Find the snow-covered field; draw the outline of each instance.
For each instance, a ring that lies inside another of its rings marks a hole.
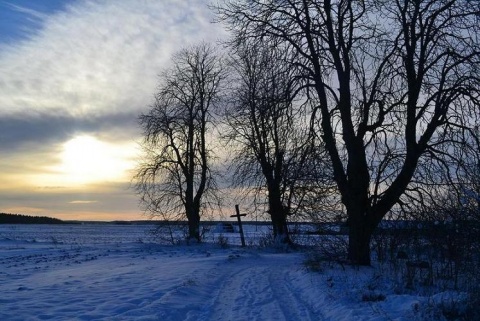
[[[395,290],[377,268],[359,268],[329,264],[322,266],[320,272],[309,271],[305,265],[306,253],[299,251],[289,252],[253,246],[243,248],[236,246],[221,247],[217,242],[195,245],[159,245],[148,232],[153,227],[146,225],[123,226],[119,225],[0,225],[0,320],[221,320],[396,320],[442,320],[442,316],[433,307],[435,300],[452,300],[460,295],[447,292],[428,297],[417,294],[395,294]]]

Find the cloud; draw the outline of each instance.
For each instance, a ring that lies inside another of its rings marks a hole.
[[[114,141],[118,142],[131,140],[139,135],[138,120],[138,115],[133,112],[108,115],[76,117],[59,112],[55,114],[35,115],[16,115],[0,116],[0,149],[4,153],[9,153],[21,150],[27,145],[29,149],[35,150],[39,148],[43,148],[64,142],[79,134],[93,134],[102,138],[107,141]]]
[[[65,10],[44,18],[43,28],[29,40],[13,45],[0,47],[0,68],[2,75],[0,82],[0,99],[1,113],[7,115],[28,113],[32,111],[53,114],[61,112],[66,115],[76,117],[95,116],[130,111],[137,111],[145,107],[151,99],[157,82],[157,73],[167,65],[171,54],[185,45],[202,39],[215,40],[223,35],[219,25],[210,24],[212,18],[205,1],[199,0],[178,1],[172,0],[144,0],[102,1],[80,1],[69,6]]]
[[[61,9],[45,11],[24,5],[12,8],[36,21],[28,26],[37,28],[18,41],[0,42],[0,148],[2,155],[0,162],[0,188],[3,210],[29,210],[62,217],[100,214],[106,217],[112,215],[131,215],[138,212],[136,195],[124,186],[114,185],[108,189],[89,186],[76,190],[60,181],[40,186],[34,178],[40,175],[56,176],[55,166],[62,166],[61,153],[67,141],[82,135],[91,136],[113,148],[133,150],[132,145],[140,136],[136,117],[150,105],[158,82],[158,74],[168,66],[171,55],[182,47],[202,41],[215,41],[226,36],[221,26],[210,23],[213,18],[205,0],[78,0],[61,4]],[[102,200],[95,203],[69,203],[83,200]]]
[[[151,102],[158,80],[158,74],[167,66],[171,55],[183,46],[204,39],[213,41],[225,35],[219,25],[210,24],[212,17],[204,0],[143,0],[99,1],[77,1],[65,6],[64,10],[49,15],[23,7],[13,7],[43,20],[42,29],[32,34],[30,39],[13,45],[0,46],[0,147],[3,153],[51,148],[80,134],[89,133],[106,140],[119,143],[137,138],[139,134],[137,115],[146,109]]]

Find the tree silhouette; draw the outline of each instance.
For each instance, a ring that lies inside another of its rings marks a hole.
[[[234,178],[236,185],[253,187],[256,193],[256,199],[266,199],[268,210],[272,223],[274,238],[281,243],[290,243],[286,218],[300,206],[301,198],[298,186],[304,177],[303,173],[308,158],[314,155],[309,153],[311,142],[308,137],[308,125],[298,122],[304,114],[300,112],[302,108],[295,96],[297,90],[292,69],[285,64],[285,51],[268,43],[243,42],[239,38],[239,42],[232,42],[231,68],[235,84],[232,89],[228,105],[225,112],[226,129],[222,136],[235,146],[233,157]]]
[[[212,154],[208,146],[207,136],[212,128],[213,120],[212,111],[219,99],[219,90],[223,77],[222,64],[210,45],[202,44],[180,51],[173,59],[173,66],[162,74],[160,87],[155,96],[155,101],[148,113],[140,116],[140,122],[144,132],[143,148],[144,152],[144,161],[140,164],[135,178],[137,190],[141,196],[141,201],[147,212],[164,219],[179,218],[187,219],[189,237],[200,241],[199,225],[202,211],[215,200],[216,187],[210,165]]]
[[[331,161],[335,180],[348,216],[349,232],[348,257],[355,264],[370,265],[370,241],[373,232],[384,216],[406,195],[421,195],[422,176],[429,172],[430,162],[446,169],[460,160],[450,153],[455,147],[471,143],[472,128],[478,119],[480,96],[480,67],[479,24],[480,2],[463,0],[402,0],[394,1],[368,0],[361,1],[343,0],[297,0],[293,1],[231,0],[216,8],[221,21],[226,22],[235,36],[252,39],[269,38],[281,41],[295,53],[290,64],[303,70],[303,77],[309,93],[318,103],[312,111]]]

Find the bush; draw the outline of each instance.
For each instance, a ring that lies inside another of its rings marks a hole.
[[[321,272],[323,271],[321,262],[322,262],[321,258],[315,253],[309,253],[307,256],[307,257],[303,263],[304,265],[307,269],[308,270],[312,272]]]
[[[216,242],[221,248],[227,248],[229,247],[228,238],[226,237],[222,234],[220,234],[217,239]]]

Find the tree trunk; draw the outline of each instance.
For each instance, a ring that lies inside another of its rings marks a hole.
[[[288,244],[292,242],[291,241],[289,236],[288,225],[287,227],[286,217],[283,215],[275,215],[277,216],[272,216],[272,226],[273,224],[275,242]]]
[[[374,228],[369,216],[358,210],[349,211],[348,220],[349,234],[348,257],[349,261],[353,264],[367,266],[371,265],[370,250],[370,243]]]
[[[358,265],[363,265],[368,266],[371,264],[370,253],[370,249],[371,233],[368,232],[363,225],[358,224],[354,225],[349,225],[349,234],[348,257],[349,261],[353,264]]]
[[[287,244],[290,244],[291,242],[289,235],[285,209],[280,199],[279,194],[277,198],[275,193],[269,193],[269,211],[271,218],[273,229],[275,242]]]
[[[200,242],[201,241],[199,229],[199,218],[190,218],[188,219],[189,239],[191,240],[195,240],[198,242]]]
[[[200,225],[200,217],[198,209],[195,208],[194,204],[187,204],[186,207],[186,214],[188,222],[188,239],[191,240],[195,240],[199,243],[201,241],[199,229]]]

